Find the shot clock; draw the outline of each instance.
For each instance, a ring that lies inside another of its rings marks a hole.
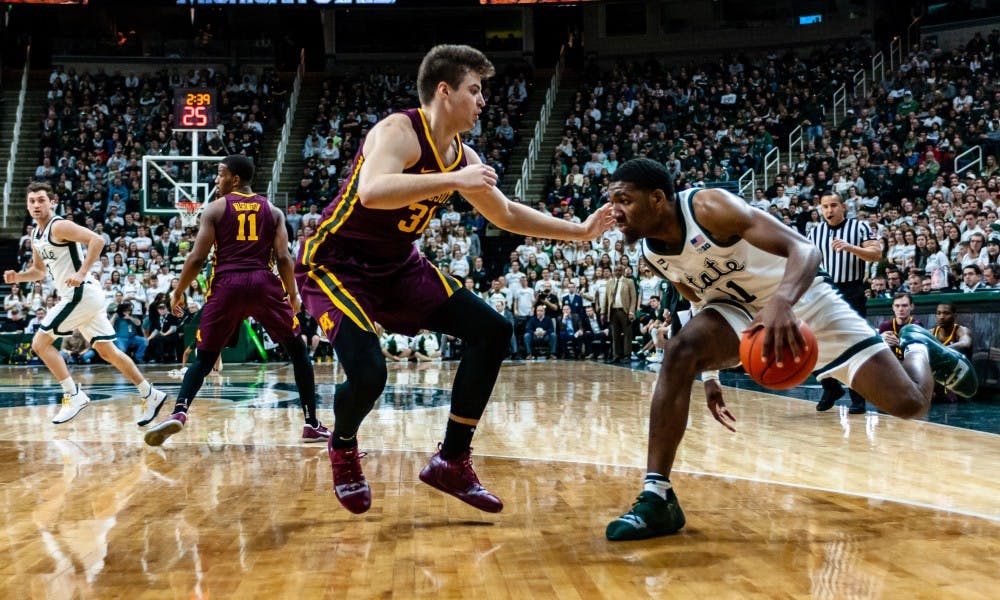
[[[196,88],[177,88],[174,95],[174,129],[203,130],[215,129],[218,125],[217,118],[217,101],[218,97],[216,91],[212,89]]]

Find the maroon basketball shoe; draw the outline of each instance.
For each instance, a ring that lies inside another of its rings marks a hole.
[[[304,425],[300,441],[306,443],[313,443],[323,441],[327,441],[330,437],[330,431],[320,423],[315,427],[311,426],[308,423]]]
[[[453,496],[485,512],[498,513],[503,509],[502,501],[482,486],[472,466],[471,453],[471,448],[457,458],[450,460],[443,459],[440,455],[440,443],[439,450],[430,460],[427,466],[420,472],[419,477],[423,482],[437,489]]]
[[[346,449],[337,449],[332,447],[332,435],[328,444],[328,452],[331,462],[335,493],[341,504],[352,513],[358,514],[366,512],[371,507],[371,495],[369,486],[361,468],[360,459],[367,455],[363,452],[358,452],[357,445]]]
[[[186,413],[177,413],[171,415],[166,419],[148,430],[144,436],[146,444],[152,446],[159,446],[163,444],[166,439],[182,430],[186,423]]]

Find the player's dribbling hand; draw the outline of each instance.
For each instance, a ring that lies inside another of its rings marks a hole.
[[[13,270],[6,270],[4,273],[4,279],[5,283],[10,284],[16,283],[16,278],[17,272]]]
[[[612,229],[616,226],[616,222],[611,213],[611,205],[609,202],[598,209],[598,210],[591,214],[583,224],[585,231],[585,236],[584,241],[589,241],[595,239],[605,232]]]
[[[736,420],[727,408],[723,398],[721,385],[715,380],[704,381],[704,388],[708,407],[715,420],[732,432],[736,431],[734,424]]]
[[[778,366],[782,366],[785,360],[793,360],[797,362],[805,345],[805,341],[798,326],[798,320],[793,312],[790,304],[778,298],[774,298],[764,307],[744,333],[753,331],[761,327],[765,328],[764,340],[762,346],[762,358],[765,362],[774,361]]]
[[[495,185],[498,178],[496,172],[491,166],[481,164],[467,166],[458,171],[457,175],[456,188],[459,192],[476,193],[482,193],[492,189]]]

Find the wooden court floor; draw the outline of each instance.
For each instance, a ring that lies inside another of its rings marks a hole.
[[[481,513],[420,483],[416,476],[442,436],[454,364],[391,365],[388,391],[361,431],[365,470],[373,490],[373,509],[358,517],[341,508],[334,496],[325,448],[298,442],[302,422],[289,366],[230,365],[202,390],[186,429],[157,450],[143,445],[132,388],[108,367],[76,368],[75,375],[96,401],[74,420],[57,428],[50,424],[59,390],[44,368],[0,368],[0,497],[3,520],[0,553],[0,598],[816,598],[998,598],[1000,588],[1000,436],[878,415],[817,414],[812,402],[728,388],[728,403],[738,419],[738,433],[729,433],[710,418],[698,385],[673,481],[689,523],[679,535],[640,542],[610,543],[604,539],[604,525],[627,507],[638,491],[644,465],[648,399],[656,375],[592,362],[538,362],[505,364],[492,402],[476,436],[474,458],[481,480],[506,502],[502,514]],[[331,422],[330,393],[342,374],[327,363],[316,367],[321,399],[320,418]],[[157,367],[146,369],[151,380],[174,392],[179,383]]]

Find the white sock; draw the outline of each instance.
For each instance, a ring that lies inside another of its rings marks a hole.
[[[141,383],[137,385],[137,389],[141,397],[145,398],[150,395],[151,389],[151,385],[148,381],[144,379]]]
[[[647,491],[655,493],[663,499],[667,501],[667,491],[671,489],[671,484],[667,478],[660,474],[651,472],[646,474],[644,481],[643,491]]]
[[[77,387],[71,375],[65,379],[59,382],[65,394],[75,395],[77,391]]]
[[[921,343],[910,343],[904,350],[904,357],[908,354],[912,352],[917,352],[922,354],[929,359],[929,355],[927,347]]]

